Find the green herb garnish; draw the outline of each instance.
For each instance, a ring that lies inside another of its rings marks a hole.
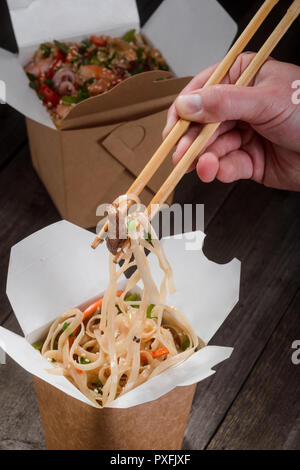
[[[27,72],[26,74],[30,81],[36,81],[37,79],[37,77],[36,76],[32,74]]]
[[[32,344],[33,348],[34,348],[39,351],[40,351],[41,353],[44,342],[42,341],[37,341]]]
[[[68,54],[69,50],[69,46],[66,45],[66,44],[56,40],[54,40],[54,42],[55,46],[59,49],[66,55]]]
[[[130,220],[129,222],[128,220],[127,227],[127,233],[133,232],[135,230],[136,226],[136,221],[134,220]]]
[[[44,57],[48,58],[51,54],[51,48],[45,44],[41,44],[40,49],[43,53]]]
[[[125,298],[125,300],[131,302],[129,301],[133,302],[136,301],[140,301],[141,299],[140,295],[136,293],[131,293],[133,294],[128,294]],[[131,305],[131,307],[138,309],[139,307],[139,305]]]
[[[143,67],[142,65],[138,65],[140,66],[138,67],[130,73],[132,74],[130,75],[135,75],[143,72]]]
[[[45,97],[42,93],[38,93],[38,97],[43,101],[45,100]]]
[[[83,47],[88,48],[90,47],[92,43],[88,40],[83,40],[81,43],[81,44]]]
[[[93,56],[90,61],[90,64],[95,65],[96,65],[100,66],[101,64],[101,63],[98,58],[97,56]]]
[[[82,355],[80,358],[80,364],[86,365],[84,364],[89,364],[92,362],[90,361],[84,357]]]
[[[61,103],[66,105],[71,106],[72,104],[76,104],[77,102],[77,97],[75,96],[70,96],[66,95],[61,98]]]
[[[89,65],[90,63],[90,59],[88,57],[84,57],[82,61],[82,64],[85,65]]]
[[[105,67],[110,68],[111,64],[111,63],[114,59],[116,56],[116,52],[115,52],[106,60],[108,61],[104,61],[103,64]]]
[[[166,64],[164,64],[160,66],[161,70],[169,71],[169,66]]]
[[[136,29],[132,29],[130,30],[124,35],[122,39],[127,42],[132,42],[134,40],[136,32]]]
[[[33,81],[29,82],[30,89],[31,88],[35,90],[39,90],[38,89],[40,85],[39,83],[35,81]]]
[[[143,63],[145,62],[145,58],[143,57],[144,51],[144,49],[142,48],[138,48],[136,54],[137,52],[137,59],[139,63]]]
[[[88,92],[84,91],[79,91],[76,98],[77,99],[77,103],[79,103],[79,102],[89,98],[90,96],[90,94]]]
[[[90,84],[94,83],[96,79],[92,77],[91,79],[90,77],[89,81],[88,79],[86,83]]]
[[[102,394],[102,391],[103,385],[100,379],[99,378],[95,384],[95,388],[99,394]]]
[[[136,293],[131,293],[133,294],[128,294],[125,298],[126,301],[140,301],[141,299],[140,295]]]
[[[186,337],[182,342],[182,350],[184,351],[190,346],[190,342],[189,338]]]
[[[65,322],[62,327],[63,332],[64,331],[69,327],[69,323]],[[72,332],[69,336],[69,337],[73,337],[74,336],[74,332]]]
[[[44,83],[51,88],[53,87],[53,81],[52,80],[48,78],[48,79],[45,80]]]
[[[147,309],[147,313],[146,314],[147,318],[151,319],[156,318],[158,317],[152,317],[152,311],[155,306],[155,304],[150,304]]]
[[[79,91],[77,95],[75,96],[69,96],[67,95],[62,97],[61,99],[61,103],[70,106],[76,104],[90,97],[90,93],[89,95],[88,91]]]
[[[152,237],[151,233],[148,233],[146,237],[145,236],[145,240],[149,243],[153,242],[152,241]]]

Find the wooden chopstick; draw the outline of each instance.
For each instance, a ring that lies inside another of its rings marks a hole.
[[[214,85],[220,83],[240,53],[241,53],[270,12],[280,0],[266,0],[257,12],[253,18],[215,70],[203,87]],[[139,195],[167,157],[173,148],[189,127],[190,122],[182,119],[180,119],[173,128],[128,190],[126,194],[132,194]],[[108,229],[108,223],[107,221],[91,245],[95,248],[102,243],[104,234]],[[128,202],[128,207],[132,203]]]
[[[199,135],[187,151],[164,183],[154,197],[146,210],[146,214],[151,220],[159,210],[161,206],[167,199],[198,155],[203,151],[209,140],[220,126],[221,122],[211,123],[205,125]],[[300,0],[294,0],[287,12],[268,39],[255,56],[251,62],[236,82],[235,86],[247,86],[255,76],[266,60],[292,24],[300,14]],[[116,256],[114,261],[117,263],[123,258],[124,251],[129,244],[129,239],[124,244],[121,252]]]

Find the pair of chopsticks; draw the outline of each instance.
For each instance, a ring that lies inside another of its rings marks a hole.
[[[198,155],[203,151],[209,140],[213,135],[221,124],[221,122],[205,124],[200,133],[153,198],[146,210],[146,214],[151,220],[173,191],[178,183],[183,177]],[[278,43],[292,24],[300,14],[300,0],[294,0],[284,16],[273,32],[245,70],[236,83],[237,86],[246,86],[250,83]],[[220,83],[227,73],[239,55],[243,50],[273,8],[280,0],[266,0],[241,35],[231,48],[225,57],[215,70],[204,86],[214,85]],[[128,190],[127,194],[132,194],[139,195],[167,157],[172,149],[187,130],[191,122],[181,119],[176,124],[149,161],[140,174]],[[106,222],[92,244],[93,249],[103,242],[105,233],[108,229],[108,222]],[[123,258],[124,252],[130,243],[128,239],[124,244],[120,253],[116,256],[114,261],[117,263]],[[128,206],[132,204],[128,201]]]

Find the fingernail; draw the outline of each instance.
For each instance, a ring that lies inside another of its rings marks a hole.
[[[200,96],[201,95],[194,94],[190,94],[192,95],[182,95],[178,97],[177,102],[178,106],[179,106],[181,111],[188,114],[194,114],[200,112],[202,108],[202,100]]]

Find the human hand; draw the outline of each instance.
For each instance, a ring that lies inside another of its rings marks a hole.
[[[222,121],[221,125],[204,150],[197,158],[190,170],[195,169],[202,182],[211,182],[216,178],[222,182],[228,183],[241,179],[252,179],[269,187],[300,191],[300,104],[292,103],[292,95],[295,91],[292,87],[293,82],[300,79],[300,67],[290,64],[277,61],[271,58],[265,63],[248,87],[241,87],[233,85],[252,60],[254,53],[243,53],[238,58],[221,84],[202,88],[217,65],[211,67],[203,71],[193,79],[181,93],[169,110],[167,121],[163,134],[164,139],[180,117],[193,122],[186,134],[181,138],[173,155],[173,162],[175,166],[199,133],[204,123]]]

